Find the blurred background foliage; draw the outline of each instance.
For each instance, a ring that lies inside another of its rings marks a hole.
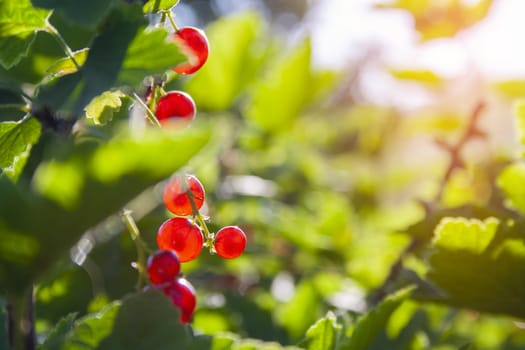
[[[525,83],[516,76],[508,80],[484,80],[482,73],[450,78],[428,68],[386,65],[373,42],[358,58],[339,69],[316,65],[311,17],[316,1],[184,1],[173,7],[178,23],[204,26],[212,49],[208,63],[194,76],[172,78],[164,89],[184,89],[195,99],[199,113],[191,128],[170,136],[146,133],[139,141],[132,135],[144,127],[130,99],[121,97],[101,125],[91,119],[82,119],[71,136],[59,136],[45,129],[34,147],[16,186],[5,177],[0,179],[0,292],[6,295],[22,291],[30,281],[36,281],[37,332],[41,343],[65,314],[76,313],[77,319],[101,310],[113,320],[111,305],[133,291],[137,276],[130,263],[136,259],[135,247],[117,213],[123,205],[131,210],[146,243],[154,249],[157,227],[171,215],[160,204],[163,181],[176,170],[194,173],[204,184],[207,195],[205,213],[210,216],[210,230],[235,223],[248,234],[248,250],[238,259],[227,261],[205,253],[182,269],[198,292],[198,306],[192,326],[207,349],[210,335],[227,334],[217,340],[243,348],[278,348],[277,343],[316,349],[525,349],[525,283],[522,279],[525,260],[523,229],[525,171],[518,154],[525,110],[520,103],[512,116],[514,100],[525,95]],[[497,1],[398,1],[376,4],[375,11],[402,11],[411,18],[420,46],[437,39],[450,40],[486,18]],[[11,69],[0,68],[0,82],[32,90],[63,53],[47,32],[38,32],[29,55]],[[364,84],[379,69],[409,96],[415,88],[429,100],[415,109],[367,97]],[[65,9],[53,13],[50,20],[74,51],[90,45],[96,36],[96,15],[86,23],[74,21]],[[1,89],[0,104],[14,104],[20,96]],[[0,120],[19,120],[23,115],[7,108]],[[275,342],[242,344],[236,337]],[[329,341],[319,346],[319,333]],[[103,348],[115,340],[108,338]]]

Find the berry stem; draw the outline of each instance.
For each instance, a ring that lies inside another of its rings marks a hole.
[[[46,26],[46,30],[55,38],[62,48],[67,56],[69,57],[77,69],[78,70],[80,70],[80,66],[78,62],[76,60],[73,52],[56,28],[49,23],[47,23]]]
[[[178,33],[179,29],[175,22],[172,14],[170,10],[166,10],[168,11],[164,11],[173,28],[176,33],[177,31]]]
[[[151,110],[141,98],[134,92],[133,97],[141,106],[146,112],[146,115],[149,121],[160,128],[162,127],[160,123],[153,112]]]
[[[204,217],[197,208],[194,201],[193,197],[193,193],[188,189],[186,191],[188,195],[192,209],[192,213],[194,217],[198,222],[204,232],[205,239],[204,246],[205,246],[209,247],[211,255],[212,254],[214,254],[213,246],[214,234],[210,232],[206,224]]]
[[[148,278],[147,276],[146,259],[147,254],[152,252],[141,238],[140,233],[135,221],[132,216],[130,210],[124,208],[121,212],[122,219],[129,231],[132,239],[135,243],[137,251],[137,261],[133,265],[138,271],[139,275],[137,283],[137,290],[141,290],[144,285],[145,285]]]

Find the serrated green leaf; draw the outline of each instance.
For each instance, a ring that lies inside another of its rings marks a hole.
[[[98,313],[88,315],[76,321],[72,330],[64,337],[64,341],[60,350],[92,350],[96,349],[101,341],[111,333],[113,327],[119,310],[121,306],[121,301],[117,301],[110,304]]]
[[[146,13],[156,12],[160,10],[168,10],[175,6],[179,1],[180,0],[150,0],[146,2],[146,3],[143,7],[143,11]]]
[[[76,316],[76,313],[72,313],[62,318],[57,324],[54,328],[49,334],[43,344],[38,347],[38,350],[61,350],[66,335],[70,332],[73,327]]]
[[[441,301],[457,307],[466,307],[480,311],[509,314],[519,317],[525,317],[525,283],[517,277],[525,273],[525,239],[522,234],[524,228],[522,222],[508,222],[500,223],[496,218],[489,218],[483,221],[475,219],[469,220],[462,218],[447,218],[436,229],[433,245],[434,249],[429,258],[430,269],[427,278],[441,290],[442,296]]]
[[[46,69],[46,73],[50,74],[53,77],[58,77],[77,72],[78,71],[77,67],[69,57],[65,57],[57,61],[50,66]],[[73,55],[78,65],[82,66],[87,58],[87,55],[90,49],[86,48],[73,52]]]
[[[389,319],[392,314],[401,304],[405,300],[409,297],[414,287],[408,287],[388,296],[378,305],[369,311],[358,320],[350,336],[349,341],[339,348],[342,350],[367,350],[377,336],[384,330]]]
[[[14,181],[16,181],[24,167],[32,147],[39,139],[41,131],[40,123],[35,118],[29,118],[20,122],[6,122],[0,123],[0,168],[4,174]]]
[[[517,210],[524,214],[525,214],[525,186],[522,185],[525,183],[525,163],[517,162],[506,167],[499,175],[497,181],[498,186],[504,193],[507,200],[506,204],[512,208]]]
[[[158,290],[151,290],[144,293],[136,294],[124,299],[117,315],[113,326],[110,335],[101,342],[97,348],[99,350],[126,350],[130,349],[139,350],[170,350],[174,348],[187,349],[191,340],[188,329],[181,324],[179,310],[173,306],[170,300]]]
[[[0,2],[0,64],[8,69],[19,62],[22,57],[27,56],[29,50],[34,40],[36,31],[45,30],[46,22],[51,11],[36,9],[32,6],[29,0],[4,0]]]
[[[141,84],[145,76],[160,74],[186,60],[186,56],[181,53],[174,41],[169,39],[170,33],[163,29],[146,30],[141,28],[128,47],[125,58],[122,64],[122,69],[117,79],[118,83],[133,86]]]
[[[306,348],[309,350],[330,350],[335,349],[337,334],[342,328],[341,324],[338,323],[335,316],[332,312],[329,312],[326,317],[319,320],[307,330],[306,335]]]
[[[482,222],[476,219],[469,220],[461,218],[444,218],[436,228],[433,243],[434,247],[439,248],[444,248],[448,250],[463,251],[471,252],[475,254],[480,254],[484,252],[494,237],[500,221],[494,218],[489,218]]]
[[[107,91],[96,97],[86,106],[85,110],[87,118],[93,119],[94,123],[100,125],[106,124],[107,122],[111,121],[113,117],[113,113],[119,111],[122,104],[121,98],[122,98],[126,95],[118,90],[114,91]]]
[[[204,66],[188,80],[185,89],[194,99],[199,107],[205,110],[224,110],[229,108],[246,86],[254,77],[258,71],[258,65],[255,61],[255,52],[254,47],[257,42],[256,37],[264,35],[263,20],[257,12],[247,12],[222,18],[210,25],[205,31],[210,43],[210,55]],[[206,91],[215,91],[211,95]]]
[[[311,90],[312,74],[310,67],[311,46],[309,40],[305,40],[280,61],[268,68],[265,77],[257,83],[245,111],[247,117],[262,129],[271,131],[284,130],[290,125],[311,100],[313,91]]]
[[[31,0],[34,6],[49,9],[53,9],[62,13],[67,20],[77,23],[88,28],[93,28],[104,19],[112,5],[113,1],[109,0],[91,0],[88,2],[80,0]]]

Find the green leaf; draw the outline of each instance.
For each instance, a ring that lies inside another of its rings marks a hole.
[[[110,334],[114,325],[116,318],[121,306],[121,302],[117,301],[107,306],[98,313],[88,315],[76,321],[72,330],[64,337],[64,341],[60,350],[92,350],[97,348],[100,342]]]
[[[8,69],[19,62],[21,58],[27,55],[35,37],[36,32],[45,30],[46,22],[51,11],[36,9],[32,6],[29,0],[2,0],[0,3],[0,63],[4,67]]]
[[[168,10],[175,6],[179,1],[180,0],[148,0],[143,7],[143,11],[146,13],[156,12],[160,10]]]
[[[388,296],[384,301],[383,301],[368,312],[358,320],[352,332],[348,343],[341,347],[341,350],[367,350],[374,340],[386,327],[388,321],[393,312],[401,305],[401,303],[409,297],[414,287],[408,287]]]
[[[60,350],[66,336],[71,330],[73,327],[76,316],[76,312],[68,315],[61,319],[47,337],[43,344],[37,348],[39,350]]]
[[[262,129],[270,131],[285,130],[295,119],[311,100],[312,94],[311,86],[312,80],[312,74],[310,70],[310,62],[311,48],[310,41],[306,40],[298,46],[284,58],[278,62],[268,67],[266,74],[262,80],[257,83],[245,112],[247,117]]]
[[[77,67],[69,57],[65,57],[57,61],[50,66],[46,69],[46,73],[50,74],[54,78],[74,73],[78,71]],[[88,48],[87,48],[76,51],[72,53],[77,63],[82,66],[86,60],[89,50]]]
[[[68,20],[79,24],[88,28],[93,28],[104,19],[112,5],[113,1],[109,0],[91,0],[88,2],[80,0],[31,0],[34,6],[49,9],[54,9],[59,12]]]
[[[126,350],[130,349],[139,350],[169,350],[173,349],[175,344],[177,348],[184,349],[188,348],[190,341],[190,335],[187,328],[183,326],[180,322],[179,310],[173,306],[169,298],[168,298],[159,291],[151,290],[146,292],[133,295],[123,300],[115,320],[113,328],[110,335],[101,342],[97,348],[99,350]]]
[[[205,110],[224,110],[229,108],[238,96],[242,92],[258,71],[258,66],[255,47],[257,43],[257,37],[264,34],[263,21],[257,12],[247,12],[219,19],[205,30],[210,43],[210,55],[205,65],[196,73],[192,75],[185,87],[186,91],[192,96],[199,107]],[[214,90],[213,94],[207,93]]]
[[[517,162],[506,167],[499,175],[497,181],[498,186],[504,193],[507,199],[506,204],[512,208],[517,210],[524,214],[525,214],[525,186],[522,185],[525,183],[525,163]]]
[[[519,317],[525,317],[525,284],[522,279],[515,277],[525,274],[525,237],[523,237],[524,223],[511,221],[500,223],[496,218],[489,218],[483,221],[476,219],[469,220],[462,218],[446,218],[437,226],[433,242],[433,251],[429,258],[430,269],[427,278],[441,290],[442,296],[439,300],[453,306],[470,308],[475,310],[496,313],[503,313]]]
[[[85,110],[87,118],[93,119],[94,123],[99,125],[103,125],[112,120],[114,112],[118,112],[122,104],[121,98],[125,97],[125,94],[118,90],[114,91],[107,91],[96,97],[86,106]]]
[[[141,84],[144,78],[149,75],[155,75],[164,73],[167,70],[186,60],[186,56],[182,54],[173,40],[170,40],[170,34],[164,29],[147,30],[141,27],[136,36],[131,42],[126,52],[125,58],[122,64],[122,69],[117,79],[118,83],[133,86]]]
[[[4,174],[14,181],[16,181],[21,173],[29,155],[31,148],[39,139],[41,131],[41,127],[39,122],[33,118],[29,118],[19,122],[6,122],[0,123],[0,168]]]
[[[503,81],[499,81],[492,84],[496,91],[500,92],[504,96],[510,99],[523,98],[525,97],[525,80],[507,80]]]
[[[341,324],[338,323],[335,316],[332,312],[329,312],[326,317],[319,320],[307,330],[306,335],[306,342],[308,350],[330,350],[335,349],[337,334],[342,328]]]

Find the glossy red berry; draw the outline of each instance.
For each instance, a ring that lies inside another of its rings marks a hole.
[[[181,262],[187,262],[196,258],[200,253],[203,247],[203,235],[201,229],[187,218],[176,217],[169,219],[162,224],[159,229],[157,235],[157,243],[160,249],[174,250]]]
[[[172,177],[165,187],[163,195],[163,198],[166,208],[174,214],[181,216],[187,216],[193,214],[193,208],[188,191],[190,192],[194,205],[198,211],[203,205],[205,196],[204,187],[196,177],[192,175],[177,175]]]
[[[221,257],[227,259],[232,259],[237,257],[241,255],[245,249],[247,240],[245,234],[239,227],[235,226],[227,226],[222,228],[216,233],[214,241],[214,248],[217,254]]]
[[[187,57],[187,61],[176,66],[172,69],[177,73],[182,74],[192,74],[201,68],[207,60],[209,53],[209,43],[205,34],[202,30],[194,27],[184,27],[174,33],[173,38],[179,48]]]
[[[190,123],[195,118],[196,112],[196,105],[190,95],[182,91],[168,91],[165,96],[160,97],[157,103],[155,115],[161,124],[169,122],[180,122],[186,125]]]
[[[180,262],[178,257],[174,251],[168,250],[158,250],[152,255],[148,258],[147,264],[147,268],[148,274],[150,279],[153,284],[162,284],[174,280],[180,272]]]
[[[180,309],[181,313],[180,319],[181,323],[188,323],[191,321],[196,305],[196,296],[195,290],[189,281],[184,278],[178,278],[169,285],[162,290],[171,300],[174,306],[178,307]]]

